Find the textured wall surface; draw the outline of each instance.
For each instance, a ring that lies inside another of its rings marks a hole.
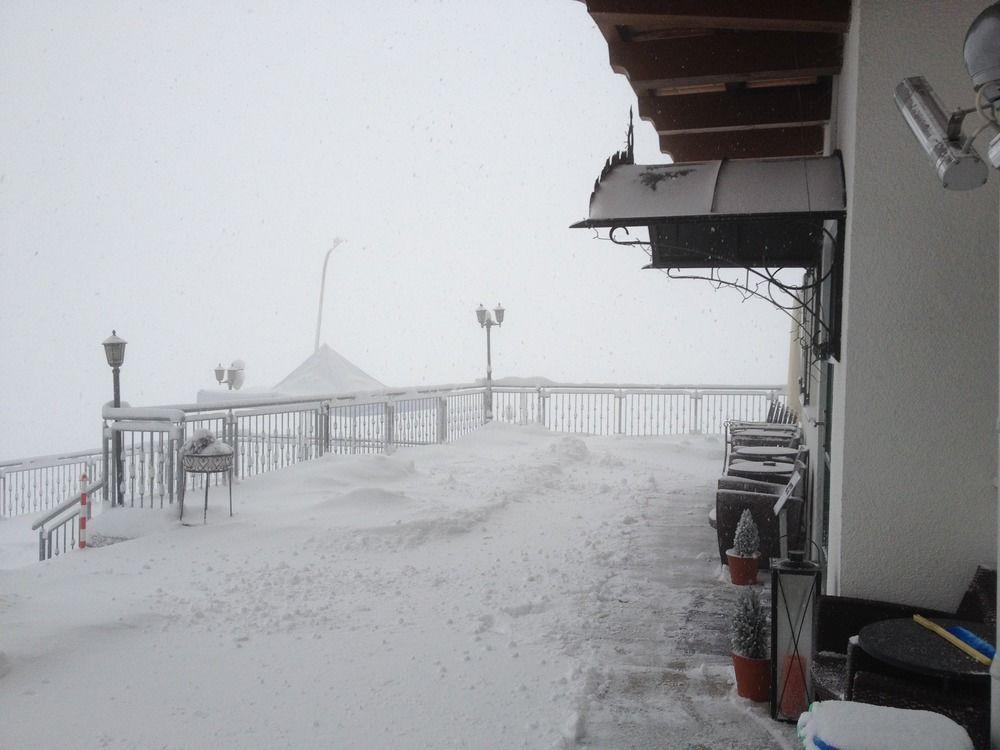
[[[945,191],[893,104],[893,88],[903,76],[925,75],[947,107],[970,106],[973,95],[962,57],[965,30],[984,5],[982,0],[941,3],[856,0],[838,98],[837,145],[844,151],[849,213],[847,248],[844,359],[835,372],[834,389],[830,583],[843,594],[954,608],[977,563],[994,564],[996,557],[996,457],[998,294],[997,172],[991,172],[989,187],[965,193]],[[971,119],[966,132],[979,124]]]

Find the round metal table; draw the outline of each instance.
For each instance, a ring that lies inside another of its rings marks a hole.
[[[229,490],[229,506],[230,516],[232,516],[232,474],[234,454],[228,445],[220,444],[229,450],[227,452],[196,454],[184,454],[181,458],[182,467],[184,472],[181,483],[182,491],[180,495],[180,520],[183,521],[184,505],[184,499],[187,473],[199,473],[205,475],[205,487],[203,523],[207,522],[208,491],[210,483],[210,474],[227,474],[227,483]]]
[[[858,634],[859,644],[864,651],[873,657],[892,666],[919,674],[951,680],[986,681],[989,676],[989,666],[981,664],[947,641],[910,618],[900,618],[876,622],[863,627]],[[934,619],[935,623],[942,626],[957,625],[969,630],[990,643],[994,643],[995,633],[989,625],[974,622]]]
[[[794,469],[794,463],[767,461],[738,461],[731,462],[726,474],[752,479],[789,479]]]

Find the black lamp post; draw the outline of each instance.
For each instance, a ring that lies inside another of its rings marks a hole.
[[[491,316],[490,312],[480,304],[476,311],[477,319],[481,327],[486,328],[487,352],[487,366],[486,389],[484,396],[484,411],[486,421],[492,421],[492,375],[491,352],[491,327],[502,325],[505,309],[498,303]]]
[[[810,669],[814,643],[815,615],[821,588],[821,573],[819,564],[805,559],[803,551],[789,551],[787,559],[772,560],[771,568],[772,626],[772,644],[771,716],[776,719],[795,722],[809,706],[813,698]]]
[[[113,329],[112,335],[103,342],[107,361],[113,372],[114,407],[118,408],[121,404],[119,375],[120,369],[124,361],[124,355],[127,342],[123,339],[117,336]],[[121,437],[119,430],[113,430],[114,478],[115,493],[113,499],[113,504],[124,505],[124,476]]]

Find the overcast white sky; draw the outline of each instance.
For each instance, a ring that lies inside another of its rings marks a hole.
[[[194,400],[197,389],[212,387],[215,363],[245,358],[248,385],[273,386],[312,351],[321,263],[335,235],[349,240],[331,259],[323,339],[383,383],[404,385],[470,381],[484,373],[484,338],[472,312],[479,303],[504,303],[508,319],[494,337],[494,373],[579,381],[783,383],[790,328],[785,318],[761,302],[742,303],[736,293],[643,270],[643,251],[617,247],[567,226],[586,215],[590,191],[605,158],[622,146],[633,93],[608,64],[607,46],[582,4],[571,0],[335,2],[5,2],[0,12],[0,459],[97,446],[100,406],[111,394],[111,376],[99,344],[115,328],[128,342],[122,396],[136,406]],[[651,125],[638,123],[637,159],[662,161]]]

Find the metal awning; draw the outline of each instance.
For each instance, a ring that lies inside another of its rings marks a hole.
[[[631,163],[630,153],[621,153],[608,162],[591,195],[589,217],[572,228],[648,228],[653,268],[759,267],[818,267],[822,258],[826,221],[844,220],[845,190],[840,156],[729,160],[663,165],[638,165]]]

